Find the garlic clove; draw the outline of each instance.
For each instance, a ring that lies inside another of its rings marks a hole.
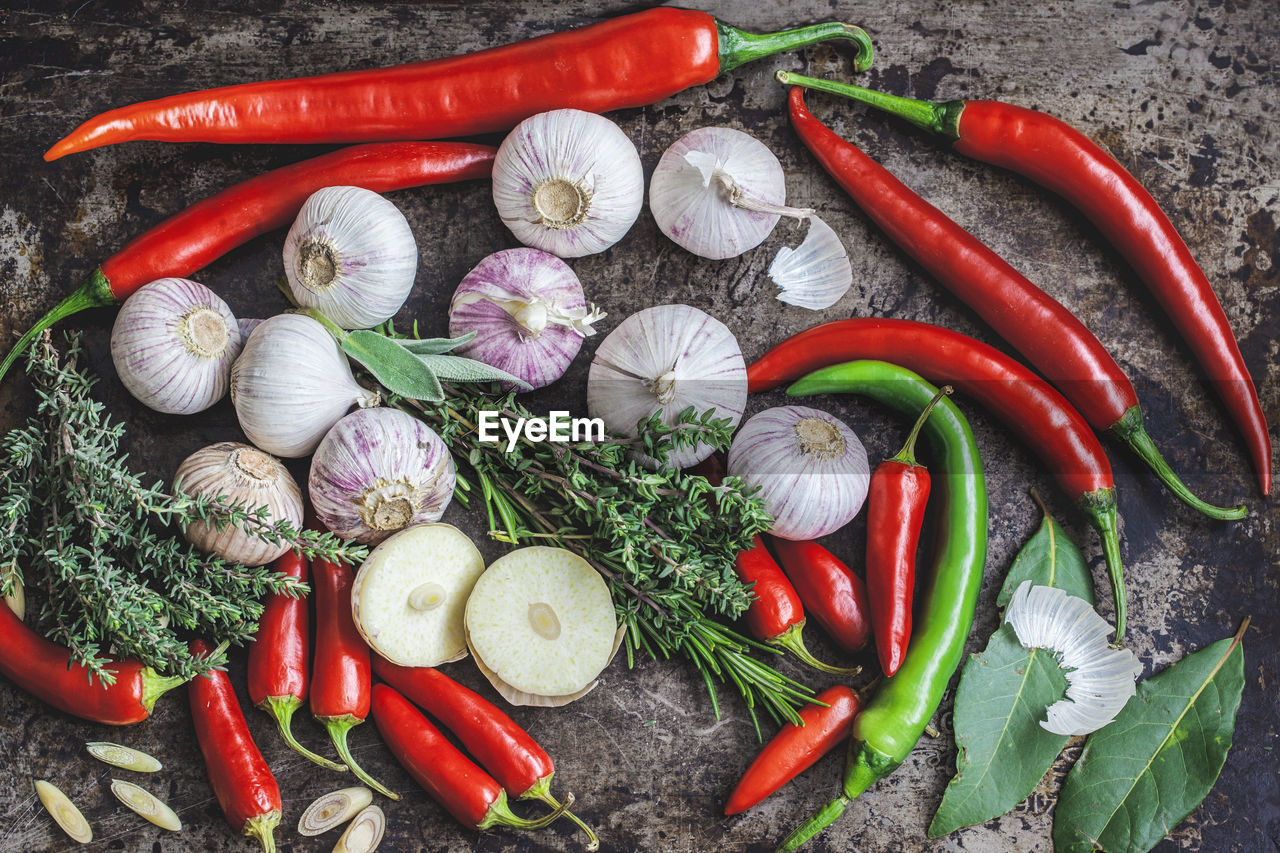
[[[838,235],[823,221],[816,216],[811,218],[808,232],[798,248],[782,247],[768,269],[768,274],[781,291],[776,297],[779,301],[813,310],[821,310],[833,306],[852,287],[853,277],[851,264],[846,250]]]

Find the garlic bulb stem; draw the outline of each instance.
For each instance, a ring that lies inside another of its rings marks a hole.
[[[718,167],[712,175],[724,192],[727,200],[732,205],[741,209],[764,214],[786,216],[802,221],[815,214],[815,208],[798,208],[770,203],[747,194],[737,183],[732,176]]]

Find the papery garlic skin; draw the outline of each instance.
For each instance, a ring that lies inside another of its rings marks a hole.
[[[224,301],[202,284],[182,278],[164,278],[145,285],[126,300],[118,312],[111,335],[112,358],[122,383],[136,399],[155,411],[172,414],[192,414],[211,407],[227,393],[231,368],[241,348],[242,340],[237,321]]]
[[[715,408],[715,418],[728,419],[736,427],[745,409],[747,392],[745,360],[734,336],[725,325],[701,310],[686,305],[672,304],[645,309],[627,318],[603,340],[598,348],[589,371],[587,394],[588,414],[603,419],[610,434],[636,436],[637,424],[660,409],[663,423],[674,424],[682,411],[692,406],[698,414]],[[679,469],[703,461],[715,448],[701,442],[696,447],[674,450],[668,457],[668,466]],[[654,465],[653,460],[641,455],[646,464]]]
[[[456,469],[451,455],[441,438],[420,420],[396,409],[381,407],[359,410],[343,417],[327,434],[316,449],[309,474],[309,495],[318,518],[338,537],[374,545],[405,526],[438,521],[451,500],[456,482]]]
[[[306,200],[286,237],[283,254],[285,272],[293,298],[299,306],[316,309],[344,329],[371,328],[393,317],[410,294],[417,270],[417,248],[410,226],[398,207],[377,193],[355,186],[338,186],[319,189]]]
[[[521,122],[501,143],[492,170],[493,200],[502,220],[520,242],[564,258],[579,257],[604,251],[623,237],[637,219],[643,200],[643,174],[639,155],[631,141],[615,123],[596,114],[567,108],[537,114]]]
[[[222,442],[200,449],[186,458],[175,473],[175,488],[190,496],[225,497],[229,503],[242,504],[251,511],[259,507],[265,507],[265,523],[271,524],[286,520],[299,530],[302,525],[303,504],[300,489],[290,474],[278,460],[256,448],[242,443]],[[194,522],[183,529],[187,540],[203,551],[232,562],[250,566],[264,565],[289,550],[289,543],[272,544],[253,536],[237,526],[228,524],[220,531],[214,523]]]
[[[354,406],[367,407],[377,405],[380,395],[358,385],[337,342],[317,320],[298,314],[283,314],[266,319],[253,331],[232,368],[231,395],[241,427],[253,444],[277,456],[296,458],[311,454],[327,432]]]
[[[517,248],[490,254],[465,276],[454,294],[449,311],[449,336],[456,337],[475,332],[474,339],[458,348],[457,353],[501,369],[527,382],[534,389],[547,386],[561,377],[579,351],[585,337],[594,334],[593,324],[606,316],[587,303],[581,283],[570,267],[555,255],[532,248]]]
[[[846,250],[838,235],[821,219],[815,216],[810,219],[809,231],[798,248],[782,247],[768,269],[768,274],[781,291],[775,296],[779,301],[813,310],[820,310],[833,306],[851,287],[853,280],[852,267]]]
[[[749,418],[735,436],[727,458],[727,473],[741,478],[746,485],[759,487],[764,510],[774,519],[770,534],[790,540],[808,540],[833,533],[853,519],[862,508],[869,488],[870,472],[866,450],[851,428],[828,413],[807,407],[790,406],[767,409]]]

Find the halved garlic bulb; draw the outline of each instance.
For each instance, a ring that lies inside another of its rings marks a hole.
[[[797,249],[782,247],[768,269],[768,274],[781,291],[775,296],[779,301],[813,310],[821,310],[832,306],[849,290],[853,281],[852,267],[846,250],[838,235],[819,216],[810,217],[809,231]]]

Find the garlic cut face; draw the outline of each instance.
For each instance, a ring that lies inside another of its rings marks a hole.
[[[368,329],[393,317],[409,295],[417,270],[417,247],[407,220],[395,205],[377,193],[355,186],[337,186],[320,189],[307,199],[287,235],[283,252],[285,273],[295,302],[302,307],[315,308],[343,329]]]
[[[637,149],[617,125],[600,115],[573,109],[561,109],[537,114],[520,123],[501,143],[493,166],[492,187],[494,203],[502,220],[521,243],[566,258],[594,254],[609,248],[624,236],[638,216],[643,200],[643,173]]]

